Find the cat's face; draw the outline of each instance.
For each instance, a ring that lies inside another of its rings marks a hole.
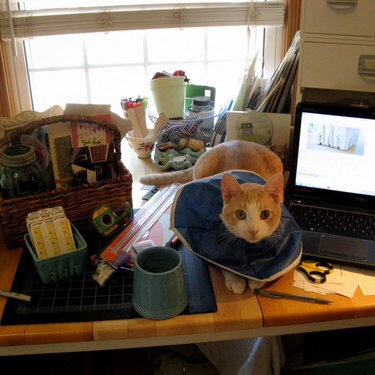
[[[224,224],[229,231],[237,237],[241,238],[251,243],[255,243],[272,234],[279,225],[281,216],[281,208],[280,204],[283,199],[283,178],[281,174],[274,175],[265,186],[251,183],[247,183],[240,185],[232,175],[227,174],[223,176],[222,182],[223,210],[220,216]]]

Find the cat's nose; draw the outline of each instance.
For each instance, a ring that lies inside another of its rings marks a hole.
[[[257,236],[255,235],[260,231],[257,230],[249,230],[250,235],[253,237]]]

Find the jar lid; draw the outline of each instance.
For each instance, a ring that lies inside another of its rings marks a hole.
[[[1,154],[1,161],[4,166],[11,167],[20,167],[28,165],[36,161],[36,157],[34,149],[30,146],[26,145],[13,145],[15,146],[10,146],[5,149]]]

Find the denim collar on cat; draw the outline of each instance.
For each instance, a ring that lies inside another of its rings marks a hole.
[[[247,278],[262,281],[270,281],[275,279],[298,264],[301,256],[301,232],[298,226],[286,208],[282,204],[282,216],[280,224],[273,234],[257,243],[249,243],[242,239],[232,236],[228,236],[228,232],[219,216],[222,210],[223,204],[221,193],[221,179],[224,173],[231,173],[240,183],[251,182],[264,185],[265,181],[260,176],[248,171],[230,171],[185,184],[177,194],[174,200],[171,217],[171,228],[188,248],[197,255],[209,262],[213,266],[236,273]]]

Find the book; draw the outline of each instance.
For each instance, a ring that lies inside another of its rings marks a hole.
[[[73,177],[71,163],[71,149],[70,122],[59,122],[48,125],[48,132],[50,152],[51,156],[56,188],[67,187],[71,186],[73,181]]]

